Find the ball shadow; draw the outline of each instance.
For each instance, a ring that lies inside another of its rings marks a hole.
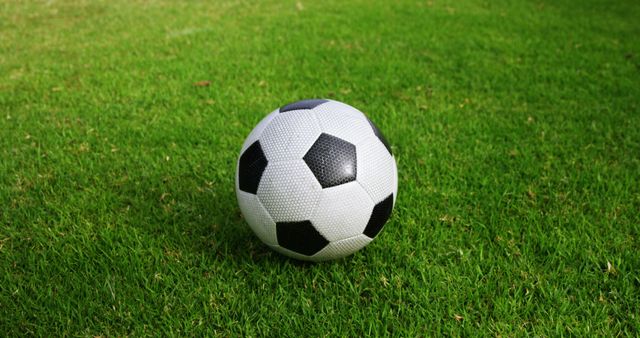
[[[230,260],[237,264],[259,266],[290,265],[307,270],[317,263],[297,260],[277,253],[260,241],[250,228],[243,217],[236,200],[236,195],[233,185],[213,191],[208,194],[199,195],[189,201],[195,209],[200,210],[200,214],[191,216],[184,224],[193,224],[195,228],[191,238],[195,241],[184,249],[198,254],[202,254],[214,260]]]
[[[235,264],[246,265],[290,264],[301,267],[310,267],[313,263],[299,261],[280,255],[261,242],[246,223],[237,204],[234,186],[228,182],[206,184],[200,183],[196,177],[182,177],[178,179],[166,179],[159,173],[119,192],[129,202],[129,222],[155,240],[155,245],[163,246],[164,251],[203,257],[212,263],[219,261]]]

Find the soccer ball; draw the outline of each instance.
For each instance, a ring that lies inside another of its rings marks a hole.
[[[243,144],[237,164],[236,177],[236,194],[241,211],[250,227],[263,242],[276,251],[296,259],[318,261],[340,258],[356,252],[371,242],[382,229],[391,214],[397,194],[397,173],[396,164],[389,145],[377,127],[360,111],[344,103],[323,99],[310,99],[289,104],[270,113],[252,131]]]

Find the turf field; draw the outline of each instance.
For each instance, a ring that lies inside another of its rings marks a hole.
[[[217,1],[48,1],[0,1],[0,332],[7,335],[136,336],[146,335],[295,336],[427,335],[538,336],[640,335],[640,4],[636,1],[351,1]],[[392,145],[399,166],[399,195],[392,219],[378,239],[354,256],[328,264],[300,264],[272,252],[254,236],[238,211],[233,182],[236,159],[244,137],[265,114],[286,103],[309,97],[333,98],[359,107],[381,128]]]

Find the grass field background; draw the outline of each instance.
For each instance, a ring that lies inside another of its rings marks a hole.
[[[636,1],[430,1],[265,1],[174,2],[170,1],[0,1],[0,332],[9,335],[137,336],[218,334],[223,336],[432,335],[640,335],[640,4]],[[394,213],[378,240],[349,258],[323,264],[301,264],[273,253],[254,236],[240,215],[233,187],[235,164],[242,140],[264,115],[285,103],[311,97],[333,98],[360,108],[381,128],[394,149],[399,169],[399,195]]]

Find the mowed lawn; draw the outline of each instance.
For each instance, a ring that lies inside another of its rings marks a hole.
[[[640,4],[636,1],[258,1],[6,1],[0,2],[0,331],[2,335],[75,336],[213,335],[228,336],[478,336],[640,335]],[[254,125],[268,112],[291,101],[315,97],[333,98],[360,108],[379,126],[391,143],[399,166],[399,196],[392,218],[375,242],[349,258],[321,264],[302,264],[273,253],[255,237],[240,215],[234,192],[234,170],[240,146]]]

